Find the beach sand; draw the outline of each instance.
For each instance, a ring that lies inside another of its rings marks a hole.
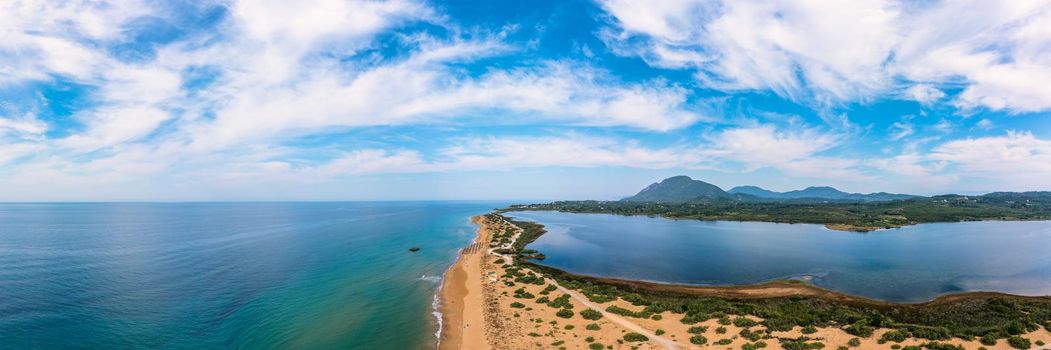
[[[478,234],[472,245],[462,250],[458,259],[446,274],[441,290],[442,331],[440,335],[439,349],[490,349],[485,329],[483,285],[482,262],[486,254],[486,243],[491,235],[488,225],[482,216],[476,216],[471,220],[479,226]]]
[[[680,323],[683,315],[667,312],[660,314],[659,320],[628,317],[610,314],[604,310],[612,305],[639,312],[642,308],[621,299],[603,303],[586,302],[604,314],[599,320],[584,320],[579,312],[588,308],[582,295],[571,291],[569,303],[573,316],[569,318],[558,317],[556,313],[559,309],[537,301],[543,297],[553,300],[567,293],[561,289],[544,292],[555,281],[545,278],[541,284],[518,282],[507,273],[512,259],[487,253],[488,243],[493,235],[508,231],[521,232],[518,228],[504,221],[492,222],[483,216],[472,218],[479,227],[478,237],[447,273],[441,292],[443,319],[440,349],[587,349],[594,343],[608,349],[738,349],[751,342],[739,335],[742,329],[733,325],[721,325],[715,318],[691,326]],[[798,327],[788,332],[766,332],[762,324],[748,328],[754,332],[759,332],[765,337],[766,349],[782,349],[779,338],[796,339],[805,336],[811,342],[822,342],[826,350],[848,345],[853,336],[838,328],[819,328],[815,334],[802,334],[802,329]],[[878,343],[879,337],[889,329],[879,329],[870,337],[861,339],[861,345],[849,349],[891,349],[892,345],[918,345],[927,341],[920,339],[908,339],[901,343]],[[812,290],[767,286],[763,291],[747,289],[732,291],[752,296],[795,294],[809,294]],[[707,340],[705,345],[691,345],[689,329],[694,326],[708,327],[702,334]],[[1023,336],[1034,342],[1038,340],[1051,344],[1051,332],[1041,329]],[[940,342],[961,345],[970,350],[976,350],[983,346],[976,339],[971,341],[953,339]],[[651,340],[643,342],[627,342],[623,336],[632,331],[646,334]],[[1002,338],[995,346],[984,346],[988,350],[1013,349]],[[530,275],[534,272],[519,266],[520,274]],[[1034,344],[1031,349],[1051,349],[1051,345],[1038,346]],[[717,345],[718,340],[727,340],[727,344]],[[599,329],[587,329],[588,325],[597,325]],[[762,320],[753,316],[744,316],[756,321]]]

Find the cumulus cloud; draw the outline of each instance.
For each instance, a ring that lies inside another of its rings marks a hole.
[[[1041,82],[1051,77],[1051,3],[1044,1],[991,2],[962,0],[931,3],[889,0],[780,2],[760,0],[738,1],[716,1],[688,0],[641,4],[622,0],[601,1],[614,27],[606,32],[607,43],[623,54],[639,55],[655,66],[695,69],[699,80],[712,88],[768,90],[795,100],[834,103],[869,100],[876,96],[899,95],[929,104],[945,97],[938,84],[962,84],[964,89],[951,103],[965,110],[978,107],[1015,112],[1030,112],[1051,109],[1051,88]]]
[[[689,90],[663,80],[625,82],[612,73],[581,62],[546,60],[489,69],[479,74],[465,74],[461,64],[520,51],[504,39],[513,26],[492,31],[461,29],[423,2],[410,0],[364,1],[319,0],[308,5],[250,1],[230,2],[214,32],[188,32],[172,41],[143,44],[155,53],[138,60],[121,56],[118,46],[137,39],[133,24],[143,20],[174,21],[177,13],[136,1],[106,2],[75,1],[58,3],[29,1],[4,3],[0,9],[12,18],[0,24],[0,86],[30,86],[34,83],[61,81],[88,87],[87,101],[70,119],[78,125],[61,130],[56,139],[43,139],[47,124],[31,118],[0,117],[0,135],[16,136],[23,145],[0,139],[8,150],[6,160],[39,153],[38,164],[59,172],[133,168],[142,171],[202,165],[199,160],[230,161],[223,156],[241,155],[301,136],[363,127],[468,123],[618,127],[664,132],[709,119],[689,102]],[[376,50],[376,37],[411,23],[427,23],[449,34],[399,33],[385,40],[401,46],[397,55],[385,57]],[[385,160],[389,155],[365,152],[347,159],[365,163]],[[47,104],[47,100],[21,109],[34,110]]]
[[[1046,190],[1051,173],[1051,141],[1038,138],[1028,132],[1009,132],[1003,136],[964,139],[947,142],[934,148],[929,155],[929,159],[946,162],[957,168],[961,175],[996,181],[1017,190]]]
[[[370,149],[353,151],[317,166],[285,170],[329,176],[340,176],[360,174],[409,173],[471,171],[506,171],[510,170],[555,167],[587,168],[602,167],[623,167],[647,169],[700,168],[707,160],[700,150],[694,147],[680,146],[661,148],[644,147],[636,142],[609,138],[570,134],[566,135],[527,137],[477,137],[458,140],[449,146],[438,150],[433,158],[426,159],[417,151],[401,149],[390,150],[380,149]]]
[[[753,171],[764,168],[771,168],[779,170],[790,176],[823,179],[842,179],[846,178],[859,179],[865,176],[855,168],[860,163],[848,158],[826,156],[821,154],[841,144],[843,135],[811,128],[800,128],[792,130],[778,130],[774,125],[760,125],[728,129],[709,137],[710,144],[705,152],[728,162],[744,163],[745,171]]]

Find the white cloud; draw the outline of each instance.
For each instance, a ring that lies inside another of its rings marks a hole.
[[[931,3],[888,0],[783,2],[759,0],[733,1],[679,1],[641,4],[622,0],[602,0],[603,8],[611,15],[615,29],[605,39],[619,53],[640,55],[654,66],[696,69],[699,80],[712,88],[769,90],[792,99],[825,103],[864,101],[880,96],[904,96],[928,104],[945,98],[938,84],[963,84],[964,89],[951,103],[963,109],[982,107],[1013,112],[1030,112],[1051,109],[1051,86],[1041,83],[1051,79],[1051,2],[1044,0],[996,2],[962,0]]]
[[[73,135],[59,141],[60,145],[73,148],[82,152],[88,152],[130,141],[138,140],[146,136],[158,127],[163,122],[171,118],[170,114],[157,108],[131,106],[133,107],[105,108],[91,111],[90,116],[86,122],[87,131]]]
[[[483,137],[462,139],[436,152],[434,159],[425,160],[418,151],[400,149],[396,150],[368,149],[350,152],[318,166],[299,169],[290,169],[290,171],[330,177],[343,175],[366,174],[481,171],[499,171],[551,167],[591,168],[598,167],[622,167],[646,169],[691,168],[701,167],[707,160],[698,149],[682,146],[663,148],[649,148],[632,141],[569,134],[560,136],[528,137]]]
[[[910,87],[905,90],[905,96],[911,99],[926,105],[930,105],[946,96],[944,92],[934,86],[927,84],[918,84]]]
[[[889,135],[891,140],[896,141],[911,135],[915,132],[912,124],[908,123],[898,122],[893,123],[891,128],[893,132]]]
[[[0,61],[0,85],[14,83],[28,79],[46,79],[49,74],[56,73],[89,80],[106,58],[104,53],[99,52],[90,42],[118,40],[124,34],[122,28],[130,21],[150,12],[147,6],[140,1],[103,2],[75,0],[58,2],[48,1],[6,1],[0,4],[0,13],[4,13],[4,20],[0,22],[0,53],[5,58]]]
[[[728,129],[710,137],[711,147],[705,153],[727,161],[745,164],[745,171],[753,171],[763,168],[773,168],[792,176],[827,179],[842,179],[846,177],[857,179],[864,176],[854,168],[860,163],[852,159],[824,156],[820,154],[841,144],[842,136],[813,129],[803,128],[791,131],[780,131],[770,124],[757,126]]]
[[[988,119],[981,119],[980,121],[976,123],[976,126],[982,129],[987,130],[992,129],[994,125],[994,123]]]
[[[840,2],[796,2],[732,1],[715,3],[704,1],[678,1],[660,5],[648,3],[644,6],[630,1],[603,1],[603,6],[616,20],[622,32],[613,40],[638,36],[649,39],[646,45],[638,48],[643,56],[656,65],[669,67],[696,67],[701,80],[711,86],[724,89],[769,89],[783,96],[804,99],[813,90],[816,99],[863,99],[888,86],[890,82],[886,75],[878,74],[899,35],[890,24],[898,14],[898,7],[880,1]]]
[[[1001,186],[1006,186],[1014,190],[1046,190],[1051,176],[1051,141],[1040,139],[1028,132],[1008,132],[1005,136],[989,137],[958,140],[948,142],[934,148],[927,158],[932,160],[948,162],[958,169],[962,176],[969,176],[994,181]]]
[[[31,114],[26,114],[21,117],[15,118],[6,118],[0,117],[0,139],[7,138],[30,140],[39,140],[48,129],[47,125]]]
[[[89,103],[74,115],[80,125],[58,140],[40,140],[34,151],[42,151],[39,161],[57,172],[132,168],[144,171],[188,166],[189,159],[209,159],[222,164],[229,155],[281,143],[288,138],[342,129],[374,126],[484,122],[488,124],[558,124],[580,126],[615,126],[662,131],[680,128],[706,118],[688,104],[688,90],[664,81],[625,83],[608,72],[575,62],[543,61],[519,67],[493,70],[478,76],[466,75],[457,64],[519,50],[503,42],[506,32],[473,31],[468,36],[421,2],[397,0],[357,2],[320,0],[310,6],[244,0],[231,3],[229,16],[216,28],[221,32],[193,35],[157,47],[152,59],[125,63],[106,47],[129,39],[128,25],[140,17],[170,18],[174,14],[158,13],[158,7],[135,2],[6,2],[0,9],[20,15],[0,25],[0,53],[11,53],[0,61],[0,84],[50,80],[57,76],[90,87]],[[370,48],[377,34],[416,20],[447,27],[451,37],[439,38],[417,33],[400,35],[396,40],[407,47],[401,56],[344,61],[346,57]],[[0,118],[0,132],[43,137],[43,123]],[[184,88],[183,72],[202,67],[214,72],[214,82],[190,91]],[[92,156],[75,161],[88,163],[66,166],[50,157],[68,157],[69,161],[91,151]]]

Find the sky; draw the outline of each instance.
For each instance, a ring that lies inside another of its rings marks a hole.
[[[487,200],[618,199],[668,176],[683,174],[721,186],[755,185],[780,191],[827,184],[848,192],[948,193],[975,194],[997,191],[1051,190],[1051,1],[765,1],[627,0],[488,1],[247,1],[13,1],[0,1],[0,201]]]

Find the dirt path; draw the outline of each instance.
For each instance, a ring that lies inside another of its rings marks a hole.
[[[678,349],[678,345],[674,342],[666,338],[659,336],[654,333],[619,315],[610,313],[600,306],[589,301],[586,297],[575,291],[566,288],[549,279],[549,282],[553,284],[561,291],[568,294],[572,298],[583,304],[587,307],[598,311],[609,320],[625,328],[637,333],[644,335],[654,342],[669,350]]]

